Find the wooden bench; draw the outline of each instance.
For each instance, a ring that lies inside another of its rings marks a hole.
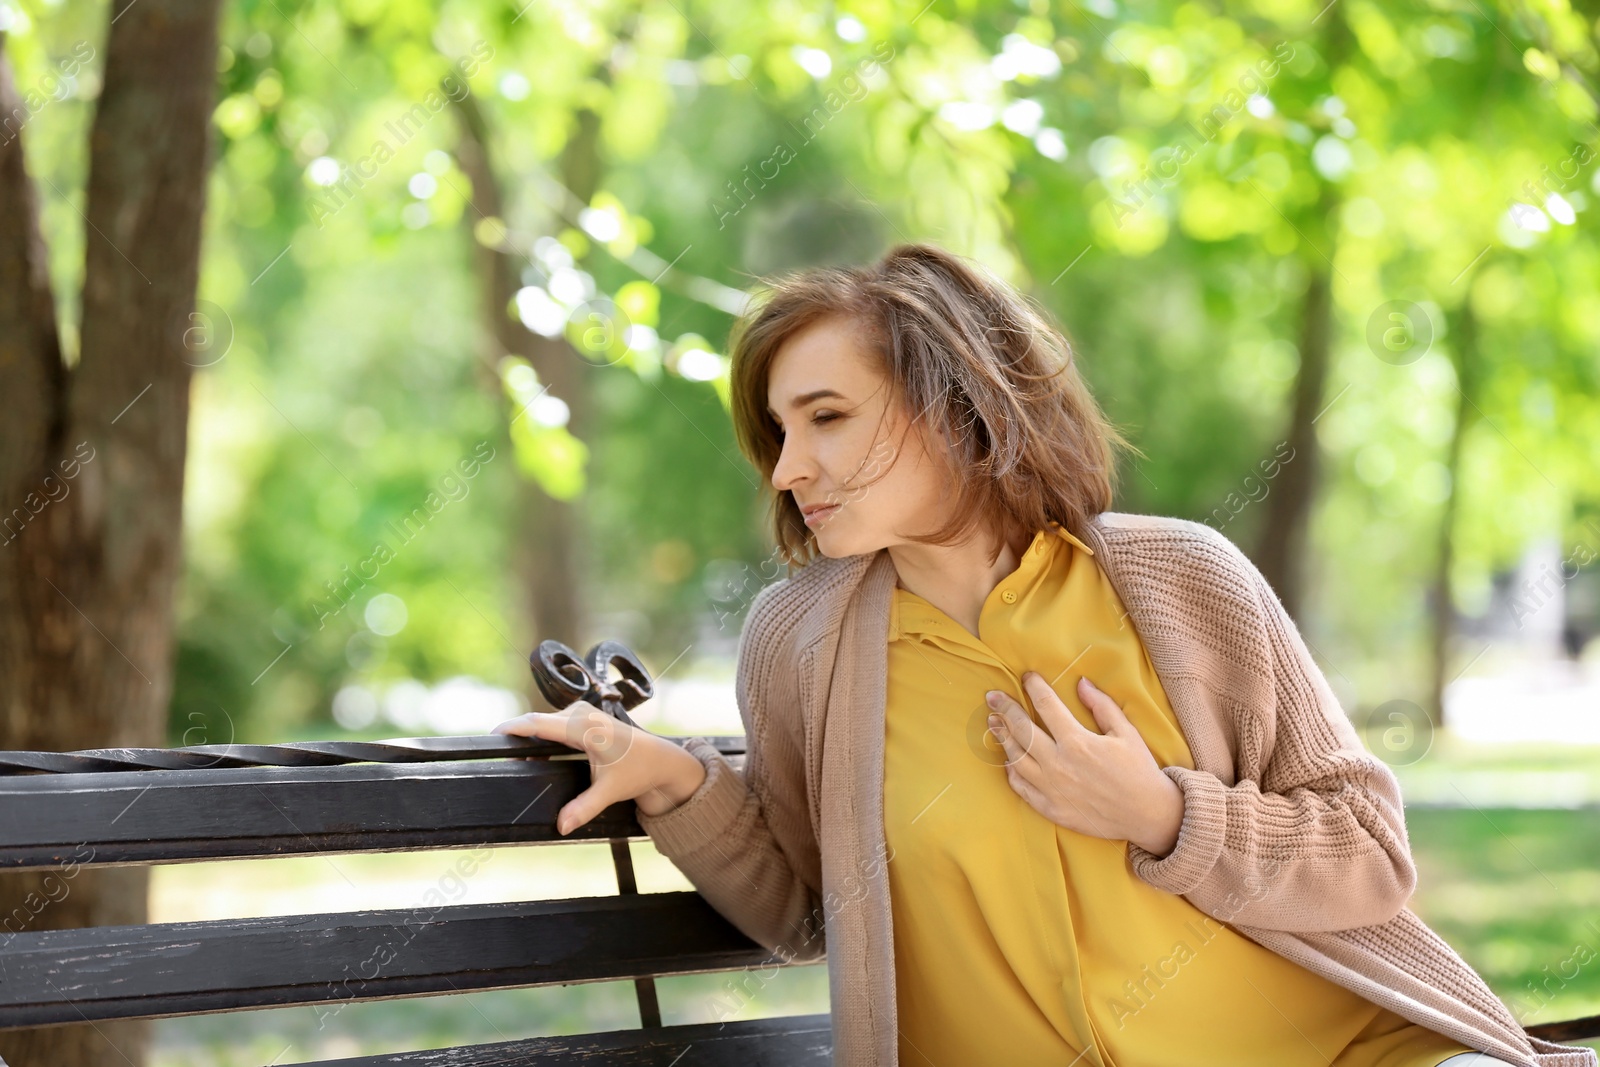
[[[589,784],[587,761],[562,744],[495,735],[390,740],[51,752],[0,752],[0,869],[67,870],[82,866],[164,863],[318,853],[379,852],[602,840],[610,842],[619,886],[615,896],[51,931],[26,929],[7,937],[0,995],[0,1029],[171,1016],[623,979],[636,982],[641,1028],[329,1061],[322,1063],[500,1067],[597,1061],[638,1066],[831,1063],[831,1033],[828,1014],[663,1027],[653,977],[781,965],[691,892],[637,893],[628,842],[643,836],[631,804],[613,806],[565,838],[553,830],[558,809]],[[1600,1036],[1600,1016],[1528,1026],[1529,1034],[1560,1042]],[[738,761],[743,737],[713,737],[718,749]]]
[[[63,930],[7,929],[0,986],[0,1029],[207,1013],[624,979],[636,982],[641,1028],[322,1062],[343,1064],[532,1065],[598,1061],[628,1065],[819,1064],[832,1061],[828,1014],[663,1027],[653,977],[776,966],[781,962],[730,925],[695,892],[637,893],[629,840],[644,837],[632,803],[614,805],[564,838],[553,829],[558,809],[591,783],[587,759],[559,743],[496,735],[343,742],[46,752],[0,752],[0,869],[74,871],[80,866],[169,863],[236,858],[608,840],[617,873],[617,895],[496,904],[430,904],[419,908]],[[743,753],[743,737],[711,738],[730,757]]]

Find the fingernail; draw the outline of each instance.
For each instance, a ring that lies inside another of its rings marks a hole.
[[[998,730],[1001,724],[1001,718],[997,715],[991,714],[988,718],[988,725],[993,730]]]
[[[999,707],[1001,696],[997,691],[991,691],[986,692],[986,701],[990,707]]]

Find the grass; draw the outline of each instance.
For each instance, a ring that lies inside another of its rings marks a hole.
[[[1408,810],[1408,827],[1419,870],[1419,887],[1411,907],[1478,971],[1525,1025],[1600,1013],[1600,820],[1593,809],[1554,810],[1477,808]]]

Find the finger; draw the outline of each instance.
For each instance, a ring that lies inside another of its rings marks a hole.
[[[579,701],[558,712],[528,712],[515,718],[501,722],[491,729],[491,733],[516,735],[560,742],[574,749],[586,750],[586,743],[592,736],[599,740],[604,740],[600,735],[591,735],[590,731],[601,724],[590,716],[596,716],[602,720],[617,721],[587,702]]]
[[[597,779],[593,784],[559,810],[556,822],[556,828],[559,835],[566,836],[576,829],[588,823],[613,802],[604,779]]]
[[[1123,735],[1125,730],[1132,730],[1132,725],[1119,705],[1107,694],[1095,686],[1086,676],[1081,676],[1078,685],[1079,695],[1094,716],[1096,723],[1100,726],[1102,733],[1109,735]]]
[[[1008,782],[1013,790],[1029,804],[1035,810],[1045,815],[1043,808],[1044,797],[1041,791],[1035,786],[1016,767],[1008,767]]]
[[[1010,764],[1020,756],[1020,749],[1010,732],[1006,729],[1004,720],[998,712],[991,712],[988,718],[988,730],[1001,747],[1003,754],[1003,764],[1009,768]]]
[[[1074,731],[1087,732],[1049,683],[1038,672],[1028,671],[1022,675],[1023,684],[1051,737],[1058,743],[1071,736]]]
[[[537,737],[543,736],[539,733],[542,721],[546,717],[544,713],[528,712],[522,715],[498,723],[488,732],[492,734]]]
[[[989,722],[990,732],[997,740],[1004,751],[1005,757],[1004,765],[1009,769],[1025,762],[1031,764],[1035,762],[1025,746],[1016,738],[1006,719],[997,712],[991,714]]]
[[[1035,741],[1037,731],[1026,710],[1008,694],[1000,690],[991,690],[987,695],[987,701],[993,712],[1001,717],[1007,735],[1011,736],[1019,748],[1015,757],[1008,747],[1008,762],[1030,751]],[[1004,737],[997,734],[1003,741]]]

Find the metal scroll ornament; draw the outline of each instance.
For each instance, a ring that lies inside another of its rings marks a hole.
[[[640,728],[626,711],[652,698],[655,690],[649,673],[637,657],[622,643],[610,640],[600,642],[584,657],[560,641],[544,640],[529,657],[530,668],[540,692],[551,705],[559,710],[584,700],[632,727]],[[610,678],[613,667],[620,676],[614,681]]]

